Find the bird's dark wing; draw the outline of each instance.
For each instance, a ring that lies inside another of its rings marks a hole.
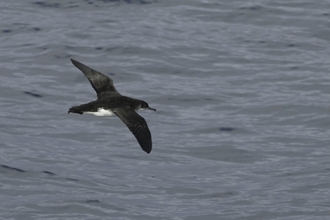
[[[112,109],[112,110],[126,125],[136,138],[141,147],[145,152],[150,153],[152,149],[152,140],[150,131],[144,118],[142,117],[138,114],[132,109],[127,107],[128,108]]]
[[[116,89],[113,84],[113,80],[107,76],[73,59],[71,59],[71,61],[77,68],[81,70],[90,82],[92,86],[96,92],[99,98],[104,94],[119,94],[119,93]]]

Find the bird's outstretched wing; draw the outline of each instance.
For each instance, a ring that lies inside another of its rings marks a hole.
[[[146,122],[145,119],[138,114],[132,109],[127,107],[128,108],[112,109],[112,110],[126,125],[136,138],[142,149],[149,154],[151,152],[152,148],[152,140],[150,131]]]
[[[98,98],[100,98],[105,94],[109,95],[110,94],[114,94],[112,95],[119,94],[119,93],[116,89],[113,84],[113,80],[107,76],[71,58],[71,62],[79,69],[83,72],[86,77],[90,82],[95,91],[96,91]]]

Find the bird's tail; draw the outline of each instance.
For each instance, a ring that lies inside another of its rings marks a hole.
[[[68,111],[68,114],[71,113],[83,114],[85,112],[96,111],[97,109],[98,108],[94,105],[95,101],[88,103],[77,106],[75,106],[71,107]]]
[[[73,113],[83,114],[84,111],[82,110],[81,106],[75,106],[71,107],[68,111],[68,114]]]

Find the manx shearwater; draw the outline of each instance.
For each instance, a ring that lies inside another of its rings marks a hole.
[[[118,116],[126,125],[136,138],[141,147],[145,152],[150,153],[152,149],[152,140],[150,131],[144,118],[135,111],[147,109],[156,111],[156,109],[149,107],[148,103],[144,101],[124,96],[121,95],[116,89],[113,84],[113,80],[109,77],[79,62],[75,60],[71,59],[72,63],[83,72],[86,77],[90,82],[97,94],[97,100],[77,106],[74,106],[69,109],[68,113],[88,114],[92,114],[96,116]]]

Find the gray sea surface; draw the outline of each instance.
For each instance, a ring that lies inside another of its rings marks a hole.
[[[20,219],[24,220],[59,219],[178,220],[323,220],[330,218],[330,1],[282,0],[230,1],[202,0],[18,0],[16,1],[0,1],[0,219]],[[69,107],[95,100],[96,94],[83,74],[71,64],[70,57],[110,76],[121,94],[147,101],[158,112],[148,111],[139,112],[147,121],[152,134],[154,148],[149,155],[142,151],[134,136],[118,118],[97,117],[90,115],[67,114]]]

